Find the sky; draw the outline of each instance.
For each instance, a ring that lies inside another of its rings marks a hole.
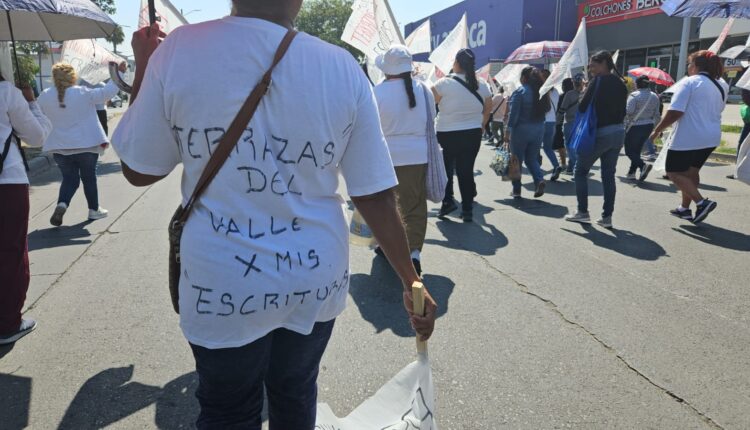
[[[407,24],[418,20],[460,2],[460,0],[389,0],[397,21],[402,28]],[[220,18],[228,14],[230,9],[230,0],[171,0],[173,5],[184,12],[189,22],[197,22]],[[140,4],[140,0],[115,0],[117,11],[114,17],[115,21],[124,27],[126,41],[122,46],[118,46],[118,50],[129,55],[132,51],[129,43],[130,35],[136,29]]]

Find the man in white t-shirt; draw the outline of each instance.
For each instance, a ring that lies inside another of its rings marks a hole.
[[[305,34],[298,34],[272,75],[274,81],[232,153],[196,204],[181,236],[180,320],[182,329],[193,350],[200,382],[197,393],[201,408],[197,428],[260,428],[264,385],[268,396],[271,428],[313,429],[315,421],[317,372],[336,318],[345,307],[350,280],[346,204],[337,192],[340,174],[345,179],[351,199],[363,215],[405,286],[405,306],[411,311],[410,285],[419,279],[413,265],[393,192],[397,181],[381,129],[376,103],[369,83],[350,53]],[[124,174],[133,185],[146,186],[166,177],[179,163],[183,164],[182,198],[185,203],[213,152],[246,98],[268,68],[301,7],[302,0],[234,0],[234,16],[175,29],[159,47],[156,26],[136,32],[133,43],[138,68],[132,103],[114,134],[112,143],[122,160]],[[424,340],[432,334],[436,305],[429,298],[426,317],[410,316],[412,325]]]

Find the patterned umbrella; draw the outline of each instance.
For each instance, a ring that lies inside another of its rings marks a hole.
[[[640,67],[628,71],[628,73],[636,77],[645,76],[649,78],[649,80],[659,85],[670,87],[676,82],[669,74],[662,70],[656,68],[648,67]]]
[[[661,9],[669,16],[706,18],[713,17],[728,18],[732,17],[739,18],[750,19],[750,0],[667,0],[663,2]]]
[[[529,43],[518,48],[506,59],[505,64],[518,63],[531,63],[540,62],[549,63],[562,57],[570,45],[570,42],[558,41],[543,41],[539,42]]]

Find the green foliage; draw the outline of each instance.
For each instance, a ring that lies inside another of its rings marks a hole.
[[[117,45],[121,45],[124,41],[125,40],[125,36],[122,27],[118,24],[114,32],[108,37],[105,39],[109,42],[112,43],[116,51],[116,49]]]
[[[39,72],[40,69],[37,61],[34,57],[22,55],[18,58],[20,69],[20,83],[23,87],[25,84],[31,86],[35,86],[35,77]]]
[[[743,128],[742,126],[728,125],[722,125],[721,128],[722,132],[727,133],[734,133],[739,134],[741,133]]]
[[[95,4],[106,13],[112,15],[116,12],[115,0],[93,0],[91,1]]]
[[[16,48],[18,52],[23,53],[29,55],[45,54],[49,52],[49,45],[45,42],[16,42]]]
[[[343,48],[349,51],[355,58],[359,58],[363,55],[359,51],[342,41],[341,36],[348,20],[352,12],[352,0],[308,0],[303,3],[302,9],[296,21],[296,27],[300,30],[317,37],[325,41]]]

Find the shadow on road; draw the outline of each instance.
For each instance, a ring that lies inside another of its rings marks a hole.
[[[573,176],[567,177],[554,182],[548,181],[546,183],[546,193],[559,196],[576,196],[576,188]],[[603,196],[603,189],[600,181],[589,178],[589,196]],[[535,185],[532,183],[527,183],[522,187],[525,189],[526,195],[530,197],[533,196],[535,189]],[[508,191],[510,193],[510,187]]]
[[[410,326],[403,302],[403,292],[402,283],[385,258],[377,257],[373,259],[370,274],[353,274],[350,283],[350,295],[357,306],[364,320],[372,324],[378,334],[389,329],[396,335],[402,337],[415,337],[414,331]],[[455,284],[448,278],[441,276],[425,274],[423,280],[430,293],[438,305],[438,318],[446,314],[448,309],[449,299],[453,291]],[[429,271],[429,259],[425,259],[423,262],[425,270]]]
[[[90,378],[80,389],[68,408],[58,428],[59,430],[76,429],[101,429],[113,424],[153,404],[157,405],[155,423],[158,429],[176,429],[193,428],[199,408],[194,395],[198,379],[195,373],[186,374],[170,382],[162,388],[131,381],[135,367],[131,366],[107,369]]]
[[[568,213],[568,209],[564,206],[558,205],[541,200],[517,199],[508,198],[503,200],[495,200],[496,203],[514,208],[530,215],[561,219]]]
[[[707,244],[733,250],[745,252],[750,252],[750,235],[726,229],[712,225],[703,223],[698,226],[694,225],[684,226],[680,228],[673,228],[674,231]]]
[[[39,249],[46,249],[81,244],[90,244],[92,234],[85,228],[94,221],[88,220],[75,225],[56,227],[33,231],[28,236],[28,246],[30,252]]]
[[[56,164],[53,164],[48,171],[41,174],[30,179],[32,187],[47,185],[61,181],[61,175]],[[101,177],[119,173],[122,171],[120,161],[114,162],[99,162],[97,166],[97,176]]]
[[[596,246],[616,252],[625,256],[640,260],[649,261],[655,261],[662,257],[667,256],[666,250],[656,242],[643,236],[628,231],[616,229],[606,232],[597,229],[589,225],[581,225],[585,232],[579,232],[563,228],[561,230],[589,240]]]
[[[27,428],[29,424],[29,414],[32,384],[32,379],[27,377],[23,377],[0,373],[0,428],[15,429]],[[3,347],[0,351],[6,351],[1,355],[4,355],[12,349],[12,345],[8,347]]]
[[[475,202],[473,222],[471,223],[456,222],[449,218],[438,220],[435,224],[442,234],[445,240],[427,239],[424,244],[433,245],[451,249],[471,251],[484,256],[495,255],[498,250],[508,245],[508,238],[494,226],[486,222],[486,215],[495,210]]]

